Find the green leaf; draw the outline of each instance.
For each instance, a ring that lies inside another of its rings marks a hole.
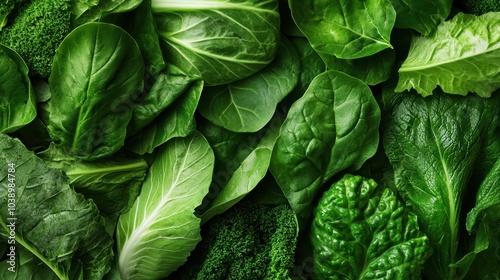
[[[259,71],[272,61],[277,50],[279,38],[279,19],[278,0],[235,1],[230,0],[212,1],[208,0],[188,1],[152,0],[152,8],[158,23],[158,32],[166,54],[165,60],[191,75],[199,76],[204,80],[206,85],[217,85],[229,83],[249,76]]]
[[[74,20],[74,25],[81,25],[90,22],[100,21],[103,18],[111,14],[121,13],[133,10],[141,4],[143,0],[106,0],[84,1],[81,0],[77,1],[72,1],[72,7],[73,13],[77,16]]]
[[[369,87],[361,81],[343,73],[335,71],[328,71],[317,76],[312,82],[303,97],[293,104],[280,130],[281,134],[278,139],[272,155],[270,170],[286,196],[294,210],[301,219],[309,217],[311,209],[311,204],[317,191],[322,184],[339,172],[347,170],[355,170],[360,168],[362,164],[376,152],[379,138],[378,130],[380,119],[380,109]]]
[[[319,53],[323,53],[343,59],[352,59],[370,56],[378,52],[387,48],[392,48],[390,41],[390,34],[395,22],[396,17],[396,13],[390,1],[388,0],[370,0],[360,1],[338,0],[289,0],[289,3],[293,18],[300,29],[310,41],[314,49]]]
[[[270,121],[279,102],[289,93],[294,89],[297,84],[300,70],[299,58],[295,49],[288,39],[282,36],[278,52],[274,59],[266,68],[251,76],[241,80],[225,85],[214,87],[206,87],[203,91],[198,110],[202,116],[206,118],[212,122],[229,130],[237,132],[255,132],[261,129]]]
[[[102,213],[109,214],[125,213],[131,207],[139,193],[140,189],[148,168],[146,161],[140,157],[136,159],[122,156],[115,156],[108,158],[90,162],[81,161],[69,158],[64,153],[52,146],[47,150],[38,154],[38,156],[45,160],[46,164],[51,167],[63,171],[69,179],[69,182],[76,192],[83,194],[87,199],[92,199]]]
[[[132,136],[127,139],[126,145],[128,149],[138,154],[152,153],[154,149],[171,139],[177,137],[184,137],[192,133],[196,130],[194,115],[197,108],[203,87],[203,81],[199,80],[195,80],[190,83],[183,94],[179,97],[157,117],[154,121]],[[156,96],[151,99],[161,98]]]
[[[500,98],[487,100],[476,96],[461,97],[441,93],[425,98],[414,93],[408,94],[396,94],[387,91],[384,95],[397,95],[392,104],[392,114],[386,124],[384,139],[384,149],[394,169],[395,186],[419,218],[420,227],[430,239],[434,252],[425,269],[425,274],[428,279],[455,279],[458,270],[454,267],[449,267],[462,257],[459,252],[460,220],[463,196],[480,151],[481,139],[486,135],[492,119],[498,111]],[[449,116],[465,116],[453,118]]]
[[[28,67],[21,57],[13,50],[5,46],[0,44],[0,129],[0,133],[11,133],[30,123],[36,116],[36,97],[32,86],[28,76]]]
[[[269,167],[272,151],[279,133],[280,121],[276,119],[276,123],[265,130],[265,133],[255,149],[245,158],[233,173],[226,185],[216,186],[222,189],[211,203],[211,207],[202,215],[202,223],[206,222],[215,216],[224,212],[237,203],[253,190],[266,174]]]
[[[334,56],[323,53],[319,53],[329,70],[333,70],[340,71],[359,79],[370,85],[376,85],[387,80],[392,75],[395,58],[395,52],[391,49],[386,49],[373,55],[366,57],[354,59],[339,59]]]
[[[397,14],[396,19],[396,27],[401,28],[410,28],[417,31],[423,35],[427,35],[436,29],[439,24],[447,18],[450,13],[453,0],[422,0],[418,1],[398,0],[391,0]]]
[[[420,232],[417,220],[417,216],[409,211],[390,189],[378,186],[374,180],[346,174],[341,180],[335,183],[324,193],[317,206],[311,230],[311,240],[314,250],[314,273],[315,279],[412,279],[420,277],[420,270],[425,261],[431,254],[431,248],[427,237]]]
[[[476,198],[476,203],[474,207],[467,215],[466,227],[469,232],[473,232],[479,225],[484,215],[488,215],[487,212],[491,212],[492,209],[499,208],[500,210],[500,158],[498,158],[495,164],[484,180],[481,184],[477,193]]]
[[[497,62],[500,58],[500,12],[495,13],[489,13],[479,16],[459,13],[449,21],[443,22],[435,31],[424,37],[415,37],[412,42],[408,56],[399,69],[399,81],[395,91],[399,92],[414,88],[419,93],[424,96],[432,95],[434,89],[438,86],[445,92],[451,94],[466,95],[470,92],[474,92],[483,97],[489,97],[494,91],[500,87],[500,66]]]
[[[143,87],[144,65],[140,51],[134,39],[119,27],[105,23],[90,23],[78,27],[68,35],[57,49],[53,64],[53,70],[49,79],[50,89],[52,96],[49,102],[50,114],[48,129],[51,137],[71,154],[84,159],[97,159],[111,155],[124,145],[127,125],[131,118],[132,112],[130,104]]]
[[[185,262],[189,254],[195,247],[200,240],[200,219],[194,215],[195,208],[201,204],[203,198],[208,192],[213,170],[214,158],[213,153],[208,143],[197,131],[194,135],[184,138],[176,138],[165,144],[159,151],[148,173],[140,194],[130,211],[120,217],[117,230],[117,237],[120,275],[125,279],[160,279],[167,276]]]
[[[112,247],[113,241],[104,228],[103,219],[94,203],[85,199],[82,195],[76,194],[70,187],[66,177],[59,171],[47,167],[42,160],[26,149],[19,140],[0,134],[0,171],[1,185],[15,184],[14,192],[10,191],[5,187],[0,188],[0,232],[10,235],[12,222],[15,222],[15,246],[20,249],[24,248],[36,257],[36,265],[43,263],[61,279],[100,279],[109,271],[111,261],[113,257]],[[8,208],[9,199],[15,199],[14,217],[18,219],[13,221]],[[15,178],[14,183],[8,179]],[[28,254],[26,258],[34,258]],[[16,198],[11,197],[13,192]]]

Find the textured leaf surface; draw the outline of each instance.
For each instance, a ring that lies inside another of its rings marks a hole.
[[[384,148],[394,169],[395,186],[419,218],[422,231],[426,233],[431,242],[434,252],[426,267],[425,274],[430,279],[455,279],[458,268],[449,266],[462,257],[458,249],[460,221],[459,220],[463,196],[480,150],[481,138],[485,136],[492,120],[498,109],[500,98],[487,100],[476,96],[460,97],[441,93],[425,98],[413,93],[401,95],[393,101],[394,106],[384,137]],[[448,116],[466,116],[452,119]]]
[[[314,274],[316,279],[412,279],[420,276],[421,267],[431,253],[431,248],[427,237],[420,232],[416,215],[408,211],[391,190],[379,186],[374,180],[348,174],[339,181],[335,183],[325,192],[320,200],[316,209],[311,231],[311,240],[314,250]]]
[[[207,194],[212,176],[214,159],[213,153],[208,143],[200,133],[184,138],[176,138],[165,144],[158,152],[148,173],[139,196],[130,211],[120,217],[118,222],[117,235],[120,275],[125,279],[160,279],[167,276],[185,262],[189,254],[200,240],[200,219],[194,215],[194,209],[201,204],[203,197]]]
[[[237,132],[255,132],[263,128],[271,119],[279,102],[289,93],[294,89],[298,82],[300,67],[299,58],[295,49],[291,44],[288,39],[282,37],[277,54],[272,62],[262,70],[255,74],[242,80],[225,85],[214,87],[208,87],[204,89],[198,110],[200,114],[212,122],[229,130]]]
[[[500,38],[500,12],[495,13],[489,13],[479,16],[458,13],[454,18],[439,25],[437,29],[428,36],[414,38],[407,58],[399,69],[399,81],[395,91],[399,92],[413,88],[423,96],[431,95],[434,89],[438,86],[446,93],[453,94],[466,95],[470,92],[474,92],[483,97],[489,97],[491,93],[500,87]]]
[[[368,86],[359,80],[340,72],[334,71],[328,71],[317,76],[312,82],[303,97],[293,104],[280,130],[280,135],[274,148],[270,166],[270,170],[286,196],[294,210],[300,218],[307,218],[310,213],[312,201],[319,187],[327,180],[339,172],[345,170],[354,170],[360,168],[363,163],[375,153],[378,145],[378,130],[380,119],[380,110]]]
[[[189,1],[152,0],[152,9],[157,18],[159,35],[163,42],[164,51],[169,54],[165,59],[189,74],[200,76],[207,85],[217,85],[229,83],[249,76],[260,70],[271,62],[278,48],[279,34],[278,0],[229,0],[213,1],[209,0]]]
[[[8,164],[15,164],[15,183],[16,205],[15,209],[16,225],[16,246],[22,247],[28,251],[22,253],[29,259],[34,259],[33,254],[37,259],[37,267],[43,262],[47,267],[61,279],[100,279],[109,271],[113,253],[112,248],[113,240],[105,231],[103,221],[95,204],[72,190],[66,178],[61,172],[46,166],[42,160],[26,149],[19,140],[0,134],[0,184],[0,232],[11,232],[6,226],[11,223],[8,207],[9,193],[7,189],[9,181]]]
[[[49,102],[50,113],[48,129],[50,136],[70,153],[85,159],[96,159],[111,155],[124,145],[127,125],[131,118],[132,110],[129,105],[143,86],[144,65],[140,51],[134,39],[122,29],[114,25],[103,23],[88,23],[77,28],[65,38],[56,52],[53,64],[53,70],[49,79],[50,89],[52,96]]]
[[[364,57],[372,55],[386,48],[392,48],[390,41],[390,34],[395,22],[396,17],[396,13],[390,1],[388,0],[369,0],[361,1],[339,0],[289,0],[290,7],[294,21],[309,40],[316,51],[344,59],[352,59]]]

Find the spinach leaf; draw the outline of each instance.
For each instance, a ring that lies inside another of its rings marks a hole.
[[[265,176],[269,167],[272,151],[279,133],[280,123],[278,119],[272,119],[276,122],[266,130],[265,128],[265,133],[257,145],[232,174],[226,185],[216,186],[222,189],[213,200],[209,209],[204,212],[202,216],[202,223],[206,222],[213,217],[226,211],[241,200],[254,189],[257,185]],[[215,173],[214,177],[218,176]]]
[[[102,217],[94,203],[75,193],[68,184],[67,179],[61,172],[47,167],[43,161],[25,148],[19,140],[0,134],[0,182],[2,186],[0,190],[0,232],[9,236],[12,229],[12,219],[8,206],[13,193],[15,194],[15,244],[16,248],[24,248],[26,253],[20,253],[27,259],[33,259],[38,268],[42,263],[61,279],[100,279],[109,271],[111,261],[113,257],[112,247],[113,241],[105,231]],[[9,191],[7,187],[9,183],[14,185],[14,192]],[[8,276],[18,279],[23,275],[11,274]],[[23,268],[17,273],[28,273]],[[12,177],[7,175],[15,175],[15,182],[11,181]],[[42,271],[50,271],[43,267]]]
[[[117,243],[119,258],[119,268],[122,278],[160,279],[167,276],[185,262],[189,254],[195,247],[200,239],[200,225],[201,219],[194,215],[194,211],[208,191],[213,171],[214,158],[213,153],[208,143],[200,133],[197,132],[187,138],[176,138],[166,143],[159,151],[147,175],[140,194],[130,211],[120,216],[117,229]],[[153,254],[141,254],[147,251],[154,252]]]
[[[387,48],[392,48],[390,41],[390,34],[395,22],[396,17],[396,13],[390,1],[388,0],[370,0],[360,1],[338,0],[288,0],[293,18],[300,29],[310,41],[314,49],[319,53],[323,53],[343,59],[352,59],[370,56],[378,52]]]
[[[474,96],[462,97],[436,93],[432,96],[424,98],[414,93],[392,97],[392,114],[388,121],[383,141],[385,150],[394,170],[395,186],[419,218],[422,230],[429,238],[434,252],[427,264],[424,273],[428,279],[455,279],[465,272],[461,269],[469,264],[471,259],[459,252],[460,218],[463,201],[463,195],[467,189],[468,181],[474,169],[474,164],[480,152],[481,139],[486,135],[494,115],[498,113],[500,98],[487,100]],[[384,96],[388,101],[394,93],[385,92]],[[449,116],[461,116],[453,119]]]
[[[397,13],[395,26],[399,28],[410,28],[417,31],[423,35],[427,35],[436,29],[439,24],[447,18],[451,10],[453,0],[423,0],[417,1],[395,0],[391,0],[392,3]]]
[[[279,34],[278,0],[259,0],[251,1],[229,0],[221,0],[217,1],[201,0],[194,2],[184,1],[152,0],[152,10],[156,17],[158,24],[158,30],[165,53],[165,60],[189,74],[201,77],[207,85],[217,85],[229,83],[249,76],[259,71],[271,62],[278,48]]]
[[[270,121],[279,102],[289,93],[294,89],[298,81],[300,69],[299,59],[296,50],[286,37],[282,36],[277,54],[272,62],[266,67],[257,73],[251,76],[229,84],[213,87],[206,87],[203,92],[198,110],[200,114],[212,122],[229,130],[237,132],[255,132],[261,129]]]
[[[280,135],[274,148],[271,160],[270,170],[299,218],[303,219],[308,217],[311,211],[311,204],[317,191],[322,184],[340,171],[359,169],[363,163],[375,153],[378,145],[378,130],[380,119],[380,109],[369,87],[360,80],[343,73],[331,70],[317,76],[312,82],[302,98],[293,104],[280,130]]]
[[[68,35],[57,49],[53,64],[53,70],[49,78],[50,90],[52,95],[49,102],[50,112],[48,128],[51,138],[71,154],[79,158],[91,160],[105,157],[111,155],[123,146],[126,134],[126,129],[132,115],[132,109],[129,105],[131,101],[143,87],[144,65],[140,51],[134,39],[119,27],[105,23],[90,23],[78,27]]]
[[[81,0],[77,1],[72,1],[72,11],[76,16],[74,20],[74,25],[79,25],[90,22],[98,21],[107,16],[111,14],[120,13],[126,12],[134,9],[141,4],[142,0]]]
[[[188,85],[179,97],[156,117],[155,120],[135,134],[127,139],[126,146],[128,149],[138,154],[152,153],[154,149],[171,139],[177,137],[184,137],[189,135],[196,130],[196,126],[194,117],[199,101],[203,87],[203,81],[198,79],[196,80],[189,80]],[[172,88],[171,92],[160,84],[158,89],[163,92],[159,95],[150,92],[151,96],[147,99],[154,100],[159,100],[158,104],[165,105],[173,100],[170,96],[166,99],[159,101],[164,94],[169,94],[176,95],[179,93],[178,89],[182,91],[186,85],[181,83],[179,88]],[[159,111],[153,103],[149,102],[152,106],[152,112],[140,112],[146,117],[150,114],[154,115]],[[140,108],[148,110],[147,104],[142,104]],[[164,83],[170,84],[169,80]]]
[[[11,133],[30,123],[36,116],[36,97],[31,83],[28,76],[28,67],[21,57],[13,50],[5,46],[0,44],[0,77],[3,77],[0,81],[0,133]]]
[[[434,89],[438,86],[446,93],[453,94],[466,95],[470,92],[474,92],[483,97],[489,97],[491,93],[500,87],[500,66],[497,62],[500,56],[500,12],[495,13],[489,13],[479,16],[459,13],[449,21],[444,22],[433,32],[426,37],[414,37],[408,56],[399,69],[399,81],[395,91],[399,92],[413,88],[423,96],[431,95]]]

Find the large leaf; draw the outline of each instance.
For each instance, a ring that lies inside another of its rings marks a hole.
[[[219,85],[235,81],[249,76],[257,72],[271,62],[278,48],[279,34],[279,23],[278,0],[227,0],[213,1],[209,0],[187,1],[152,0],[152,9],[157,18],[159,35],[163,42],[164,49],[166,53],[166,60],[191,75],[201,76],[207,85]]]
[[[393,4],[397,14],[396,21],[396,27],[403,28],[410,28],[415,30],[424,35],[426,35],[435,30],[438,25],[447,18],[451,10],[453,0],[422,0],[418,1],[398,0],[391,0],[392,4]]]
[[[208,191],[212,175],[214,160],[213,153],[208,143],[201,134],[197,133],[186,138],[176,138],[165,144],[159,151],[148,173],[140,195],[130,211],[120,217],[117,230],[117,235],[120,275],[125,279],[160,279],[168,275],[183,264],[200,239],[200,219],[194,215],[194,211]]]
[[[465,193],[468,181],[474,169],[474,164],[480,152],[481,138],[486,135],[494,115],[498,114],[499,98],[486,100],[476,96],[460,97],[441,93],[425,98],[413,93],[400,95],[392,101],[392,114],[386,125],[387,127],[384,137],[384,148],[394,169],[395,185],[407,203],[411,205],[414,212],[419,218],[422,231],[426,233],[431,242],[434,252],[426,267],[425,274],[428,279],[455,279],[458,273],[457,267],[450,267],[464,256],[459,251],[460,222],[463,194]],[[389,96],[395,93],[385,93],[384,97]],[[466,116],[453,118],[449,116]]]
[[[26,64],[16,52],[9,48],[0,44],[0,129],[0,133],[10,133],[15,131],[31,122],[36,117],[36,97],[31,83],[28,76],[28,68]]]
[[[103,221],[95,204],[73,191],[64,175],[59,171],[47,167],[42,160],[26,149],[19,140],[0,134],[0,178],[1,182],[0,195],[0,232],[7,233],[11,237],[12,223],[15,223],[15,245],[21,252],[21,247],[25,249],[24,258],[33,259],[38,268],[42,263],[50,269],[43,268],[42,271],[51,271],[61,279],[101,279],[110,268],[110,264],[113,257],[111,237],[105,232]],[[9,278],[4,279],[21,279],[15,274],[8,274]],[[26,273],[25,269],[20,269],[18,273]],[[14,199],[15,208],[11,206]]]
[[[386,48],[392,48],[390,41],[390,34],[395,22],[396,17],[396,13],[390,1],[388,0],[370,0],[360,1],[338,0],[288,0],[293,18],[300,29],[310,41],[314,49],[321,53],[332,55],[338,58],[347,59],[352,59],[364,57],[372,55]]]
[[[56,52],[53,64],[53,70],[49,79],[50,88],[52,96],[49,102],[50,107],[49,130],[50,136],[71,154],[86,159],[96,159],[111,155],[124,145],[127,125],[131,118],[132,110],[129,105],[143,86],[144,65],[140,51],[134,39],[122,29],[110,24],[102,23],[88,23],[77,28],[65,38]]]
[[[300,67],[299,58],[295,49],[286,37],[282,37],[277,54],[272,62],[262,70],[251,76],[241,80],[225,85],[214,87],[206,87],[203,92],[198,110],[200,114],[212,122],[229,130],[237,132],[255,132],[261,129],[270,121],[279,102],[289,93],[294,89],[298,82]]]
[[[80,25],[89,22],[99,21],[106,16],[117,13],[121,13],[133,10],[134,9],[141,4],[143,0],[88,0],[84,1],[81,0],[77,1],[72,1],[72,12],[77,16],[74,20],[74,25]]]
[[[346,174],[341,180],[335,183],[324,193],[317,206],[311,230],[311,240],[314,250],[314,273],[315,279],[419,279],[423,263],[431,254],[431,248],[427,237],[419,231],[417,216],[409,211],[391,190],[378,185],[374,180]]]
[[[380,119],[380,109],[369,87],[361,81],[343,73],[335,71],[328,71],[317,76],[312,82],[303,97],[293,104],[280,130],[281,134],[278,139],[272,155],[270,170],[286,196],[294,210],[300,218],[307,218],[311,210],[311,204],[317,191],[324,182],[339,172],[346,170],[355,170],[361,167],[365,160],[374,155],[378,145],[378,130]]]
[[[466,95],[470,92],[474,92],[483,97],[489,97],[491,93],[500,87],[500,65],[498,61],[500,57],[500,12],[495,13],[489,13],[479,16],[459,13],[454,18],[439,25],[437,29],[427,36],[414,38],[407,58],[399,69],[400,78],[396,89],[398,92],[414,88],[423,96],[431,95],[434,89],[438,86],[446,93],[453,94]]]

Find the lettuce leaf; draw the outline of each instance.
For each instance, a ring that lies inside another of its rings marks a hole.
[[[458,13],[452,20],[444,22],[433,32],[429,36],[413,38],[408,56],[399,69],[399,81],[395,91],[400,92],[414,88],[419,93],[424,96],[431,95],[434,89],[438,86],[445,92],[451,94],[466,95],[470,92],[474,92],[483,97],[489,97],[494,91],[500,87],[500,40],[500,12],[484,14],[480,16]]]

